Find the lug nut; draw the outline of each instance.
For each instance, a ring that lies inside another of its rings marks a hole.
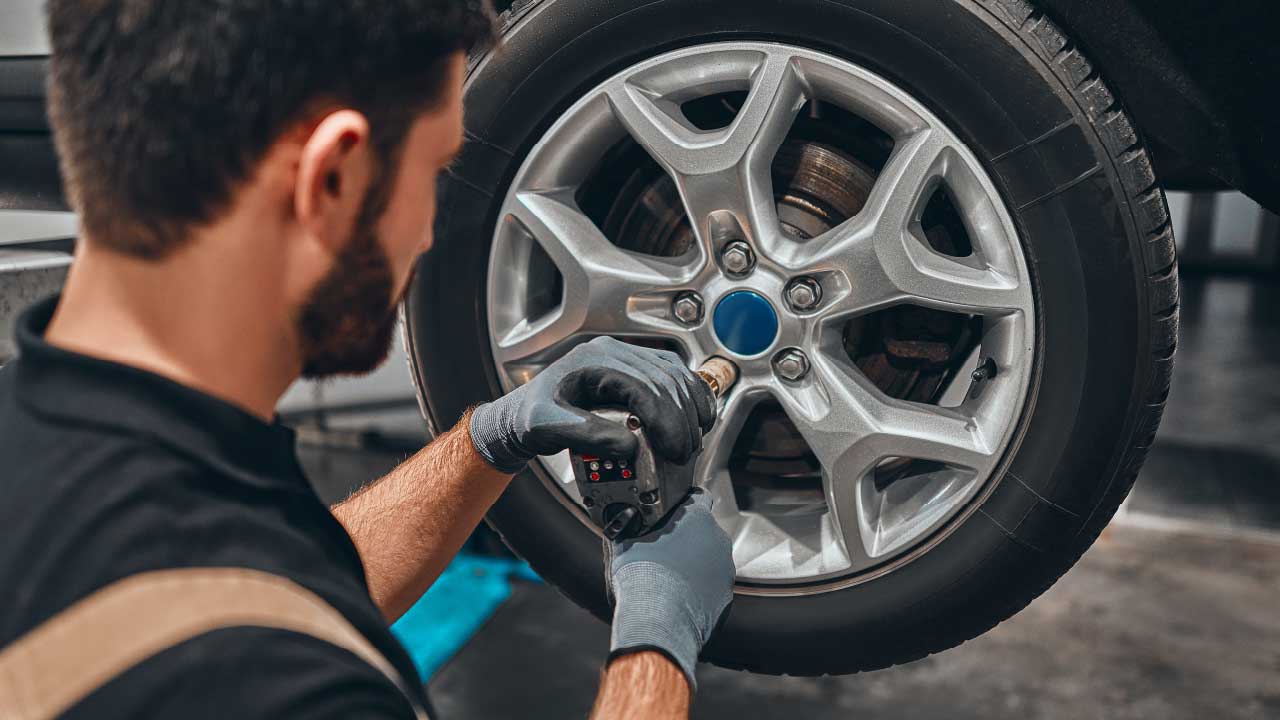
[[[789,348],[777,354],[772,362],[776,373],[785,380],[795,382],[806,376],[811,368],[807,357],[801,350],[794,348]]]
[[[676,318],[686,325],[693,325],[700,321],[703,315],[703,303],[701,297],[695,292],[684,292],[677,296],[673,302],[672,311]]]
[[[742,241],[731,241],[722,249],[721,260],[722,266],[728,274],[738,277],[745,276],[753,271],[756,261],[754,253],[748,244]]]
[[[821,301],[822,293],[821,285],[813,278],[807,276],[794,279],[787,287],[785,293],[788,302],[793,309],[800,312],[812,310],[818,306]]]

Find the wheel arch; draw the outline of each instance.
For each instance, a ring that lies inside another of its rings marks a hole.
[[[1161,0],[1031,0],[1032,4],[1075,41],[1095,65],[1143,132],[1160,177],[1167,188],[1194,190],[1237,188],[1273,211],[1280,212],[1280,152],[1268,148],[1266,138],[1280,136],[1280,120],[1256,99],[1274,91],[1269,69],[1280,65],[1280,46],[1266,33],[1280,26],[1280,14],[1269,0],[1241,0],[1226,4],[1213,0],[1188,0],[1180,4],[1178,13],[1160,13]],[[501,0],[495,4],[506,30],[542,0]],[[1249,56],[1257,60],[1250,65],[1241,61]]]
[[[1207,190],[1235,187],[1272,210],[1280,212],[1280,151],[1267,147],[1268,139],[1280,134],[1280,124],[1258,99],[1274,92],[1274,69],[1280,62],[1280,46],[1274,42],[1274,32],[1280,24],[1280,13],[1269,0],[1243,0],[1226,4],[1212,0],[1187,0],[1178,4],[1178,12],[1161,11],[1169,5],[1158,0],[1028,0],[1067,35],[1093,63],[1144,135],[1159,177],[1168,189]],[[1027,22],[1041,22],[1035,14]]]

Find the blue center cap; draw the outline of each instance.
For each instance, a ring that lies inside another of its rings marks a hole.
[[[772,344],[778,332],[779,324],[776,313],[768,301],[757,293],[745,290],[732,292],[721,299],[716,306],[714,313],[713,326],[717,336],[725,347],[738,355],[749,356],[761,353]]]

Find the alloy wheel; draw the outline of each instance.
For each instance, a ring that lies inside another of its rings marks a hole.
[[[683,48],[636,64],[598,85],[565,111],[527,155],[507,194],[495,229],[486,290],[491,350],[501,383],[509,391],[580,342],[602,334],[677,349],[692,366],[718,354],[737,362],[742,377],[724,401],[697,467],[698,483],[716,496],[716,516],[733,540],[740,592],[795,594],[828,591],[886,571],[918,554],[958,522],[996,473],[1025,403],[1034,358],[1035,302],[1030,274],[1011,217],[983,168],[957,136],[907,92],[861,67],[809,49],[762,42],[733,42]],[[566,456],[539,459],[543,481],[583,520]],[[842,129],[865,126],[867,142],[838,142]],[[744,245],[751,253],[749,272],[736,256],[726,268],[725,252]],[[679,298],[697,297],[703,311],[678,314]],[[637,156],[652,170],[626,173]],[[612,161],[625,171],[601,171]]]

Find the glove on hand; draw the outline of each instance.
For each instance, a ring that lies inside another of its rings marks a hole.
[[[696,488],[692,495],[677,509],[663,526],[644,536],[606,545],[606,555],[610,576],[609,586],[615,601],[611,640],[611,658],[630,652],[648,649],[658,650],[669,656],[684,671],[692,688],[696,688],[694,672],[697,657],[731,601],[735,572],[730,539],[712,517],[712,497]]]
[[[702,435],[715,420],[715,399],[708,386],[672,352],[635,346],[604,336],[577,347],[539,373],[531,381],[495,401],[476,407],[469,423],[474,448],[495,468],[508,473],[519,471],[534,455],[550,455],[566,449],[603,456],[634,457],[638,445],[635,436],[621,425],[596,416],[587,410],[609,406],[624,407],[639,417],[654,452],[671,461],[684,464],[701,448]]]

